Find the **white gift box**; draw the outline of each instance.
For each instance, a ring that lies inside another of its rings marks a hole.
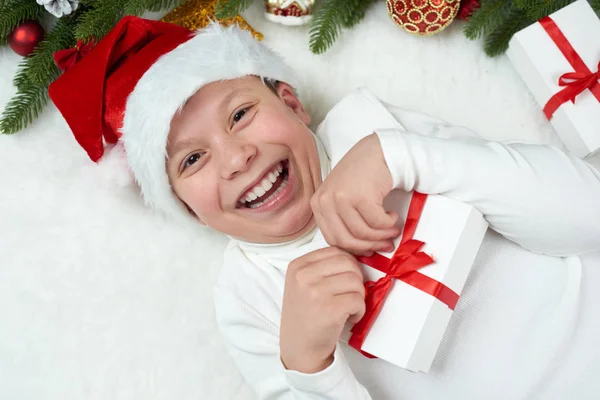
[[[540,23],[537,22],[515,34],[509,44],[507,55],[542,108],[553,95],[565,88],[558,85],[559,79],[563,74],[576,71]],[[561,105],[556,111],[550,121],[567,148],[577,156],[583,157],[600,149],[600,101],[587,89],[576,97],[575,104],[569,101]],[[559,28],[591,72],[597,72],[600,58],[600,21],[586,0],[579,0],[549,16]]]
[[[445,304],[433,296],[397,279],[393,279],[393,283],[380,312],[370,329],[361,348],[365,352],[404,368],[416,372],[428,372],[446,330],[453,311]],[[460,295],[488,226],[481,213],[470,205],[438,195],[428,196],[413,238],[426,243],[421,250],[432,257],[435,262],[418,271],[436,280]],[[386,198],[384,204],[388,211],[392,210],[398,213],[401,229],[413,194],[394,189]],[[362,264],[365,281],[370,280],[375,281],[386,275],[375,268]],[[389,259],[395,251],[391,253],[379,253]],[[396,238],[395,247],[399,245],[401,238]],[[347,328],[345,337],[350,336]]]

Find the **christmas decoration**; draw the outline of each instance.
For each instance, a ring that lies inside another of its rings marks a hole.
[[[315,0],[265,0],[265,6],[266,10],[265,15],[268,20],[286,25],[300,25],[308,23],[311,19],[311,12],[315,2]]]
[[[464,30],[465,36],[470,39],[476,39],[484,37],[484,49],[487,55],[494,56],[504,53],[508,47],[508,43],[515,33],[562,8],[574,2],[576,0],[516,0],[512,1],[496,0],[480,1],[480,6],[470,16]],[[587,0],[596,12],[600,11],[600,0]]]
[[[394,22],[410,33],[421,35],[432,35],[440,32],[446,28],[454,19],[458,12],[460,4],[460,0],[386,0],[387,9]]]
[[[62,15],[32,53],[23,60],[14,78],[17,94],[7,105],[0,119],[0,132],[7,134],[20,131],[36,118],[48,101],[47,87],[61,72],[53,60],[53,53],[66,49],[76,49],[67,54],[68,61],[60,62],[61,68],[67,68],[83,56],[86,50],[85,45],[94,39],[99,40],[126,15],[141,15],[147,11],[155,12],[179,6],[184,0],[60,0],[56,1],[40,0],[44,5],[38,4],[37,0],[0,0],[0,46],[7,43],[12,32],[26,21],[36,21],[45,14],[47,5],[51,11],[61,11]],[[484,49],[488,55],[493,56],[504,52],[512,35],[521,29],[571,3],[576,0],[488,0],[484,1],[464,0],[460,13],[468,18],[464,32],[469,39],[484,37]],[[343,28],[351,28],[362,20],[367,9],[376,0],[319,0],[312,11],[309,48],[316,54],[325,52],[336,40]],[[215,18],[229,24],[231,19],[254,33],[260,39],[260,34],[252,30],[238,14],[256,0],[190,0],[165,19],[193,29],[204,26],[214,10]],[[435,5],[444,0],[409,0],[420,7]],[[588,0],[594,10],[600,11],[600,0]],[[82,40],[81,45],[75,46],[78,40]],[[67,3],[71,9],[68,15]],[[459,1],[447,1],[454,4]]]
[[[0,0],[0,45],[8,42],[8,38],[12,31],[25,21],[36,20],[44,15],[47,6],[51,6],[50,10],[62,11],[64,15],[53,23],[52,28],[31,54],[21,63],[13,81],[17,89],[16,95],[7,104],[0,119],[0,133],[9,134],[18,132],[35,120],[48,102],[48,87],[61,72],[55,63],[53,54],[58,51],[75,47],[78,40],[82,41],[75,57],[75,61],[83,55],[86,49],[84,45],[95,39],[101,39],[124,15],[140,15],[147,11],[158,11],[172,8],[180,4],[182,0],[75,0],[51,2],[44,1],[44,5],[40,5],[36,0]],[[71,13],[67,14],[67,3],[71,8]],[[66,62],[60,66],[65,67]]]
[[[74,48],[59,50],[53,54],[53,58],[58,68],[62,71],[66,71],[72,67],[82,58],[95,46],[95,42],[91,41],[88,43],[84,43],[80,39]]]
[[[8,38],[8,44],[14,52],[24,57],[29,56],[43,39],[45,34],[44,30],[40,24],[36,21],[26,21],[15,28]]]
[[[213,20],[217,19],[215,16],[215,9],[219,0],[189,0],[184,3],[162,18],[162,21],[176,24],[194,30],[200,29],[205,27]],[[250,31],[255,38],[259,40],[263,40],[263,35],[252,28],[240,15],[218,20],[223,25],[228,26],[232,24],[236,24],[242,28]]]
[[[460,7],[458,13],[457,18],[463,20],[468,21],[469,18],[477,8],[479,8],[480,4],[480,0],[461,0],[460,3]]]
[[[311,8],[309,12],[312,13],[309,46],[312,52],[318,54],[325,52],[335,41],[343,28],[350,28],[357,24],[364,17],[366,9],[376,0],[321,0],[316,3],[315,9]],[[219,0],[216,9],[216,17],[221,18],[228,18],[237,15],[248,7],[254,0]],[[284,18],[290,18],[289,22],[293,21],[292,17],[284,16],[284,9],[288,9],[289,13],[295,13],[294,8],[287,8],[293,5],[294,1],[288,0],[266,1],[268,18],[282,17],[276,21],[282,23]],[[301,4],[308,4],[314,1],[296,1],[296,8],[302,9]],[[269,8],[269,4],[279,5],[280,12],[275,9]],[[273,15],[278,11],[283,15]]]
[[[76,10],[78,6],[79,0],[36,0],[38,5],[43,5],[46,10],[51,14],[58,18],[70,14]]]

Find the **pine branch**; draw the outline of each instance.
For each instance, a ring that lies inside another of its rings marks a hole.
[[[239,14],[246,9],[252,4],[253,0],[218,0],[215,10],[215,14],[218,19],[223,19],[232,18]]]
[[[341,20],[339,12],[344,5],[345,0],[332,0],[328,1],[322,1],[315,11],[312,21],[312,26],[310,30],[310,39],[309,46],[311,51],[316,54],[320,54],[326,51],[336,40],[341,30]]]
[[[488,56],[492,57],[504,53],[508,48],[509,42],[513,35],[527,26],[535,22],[535,20],[530,19],[527,15],[520,10],[516,9],[512,9],[508,14],[502,24],[501,24],[485,38],[484,50]]]
[[[23,0],[18,2],[5,0],[0,6],[0,41],[5,42],[14,28],[24,21],[36,19],[41,15],[43,8],[36,3],[35,0]]]
[[[597,12],[600,12],[600,0],[588,0],[593,9]]]
[[[59,71],[53,59],[53,53],[59,50],[68,48],[74,46],[76,42],[73,32],[76,19],[64,17],[59,19],[53,28],[28,59],[26,72],[28,79],[35,84],[47,87],[59,75]]]
[[[348,0],[346,6],[347,8],[343,14],[342,25],[347,28],[352,28],[361,21],[364,17],[367,9],[371,4],[375,0]]]
[[[117,23],[124,15],[122,0],[103,0],[90,3],[91,9],[81,15],[77,22],[75,30],[75,38],[87,42],[93,38],[99,39],[105,36]]]
[[[526,12],[529,18],[536,21],[555,12],[556,11],[574,2],[576,0],[554,0],[550,1],[544,0],[528,0],[529,5],[526,9]]]
[[[0,132],[4,134],[13,134],[23,129],[39,116],[48,101],[48,93],[45,87],[35,85],[31,85],[19,89],[16,95],[10,100],[5,109],[0,120]]]
[[[342,27],[351,27],[357,24],[364,16],[366,9],[373,0],[322,0],[315,10],[311,25],[309,46],[311,51],[316,54],[320,54],[324,52],[334,43],[341,31]]]
[[[481,2],[481,4],[470,17],[467,24],[464,29],[464,33],[466,37],[472,40],[485,36],[503,24],[510,12],[513,8],[512,1],[498,0],[486,0]]]
[[[178,6],[183,0],[128,0],[124,6],[124,15],[134,15],[141,16],[145,11],[149,10],[154,12],[172,8]]]

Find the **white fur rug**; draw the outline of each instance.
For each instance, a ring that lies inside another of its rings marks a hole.
[[[225,239],[215,234],[190,234],[160,218],[141,204],[139,193],[129,178],[119,175],[118,154],[110,153],[100,165],[92,164],[77,143],[57,110],[51,105],[32,127],[14,136],[0,136],[0,398],[10,400],[130,399],[251,399],[255,397],[232,363],[216,330],[210,286],[218,274]],[[491,59],[484,55],[480,42],[470,42],[462,34],[460,21],[436,37],[418,37],[405,33],[389,19],[383,2],[375,3],[361,24],[342,35],[333,48],[322,56],[312,55],[308,49],[308,28],[284,27],[267,22],[261,14],[262,2],[258,1],[245,15],[254,27],[265,34],[265,42],[283,55],[302,77],[302,98],[318,123],[330,107],[352,88],[364,85],[386,101],[439,116],[455,124],[467,125],[488,139],[514,139],[561,144],[506,57]],[[0,49],[0,109],[14,93],[11,81],[20,58],[5,47]]]

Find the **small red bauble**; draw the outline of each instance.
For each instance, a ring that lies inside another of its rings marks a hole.
[[[453,20],[457,14],[460,6],[460,0],[386,0],[387,9],[394,22],[410,33],[421,35],[433,35],[445,29]]]
[[[25,57],[31,54],[36,47],[43,39],[45,35],[44,29],[42,27],[37,21],[26,21],[15,28],[8,38],[8,44],[15,53]]]

